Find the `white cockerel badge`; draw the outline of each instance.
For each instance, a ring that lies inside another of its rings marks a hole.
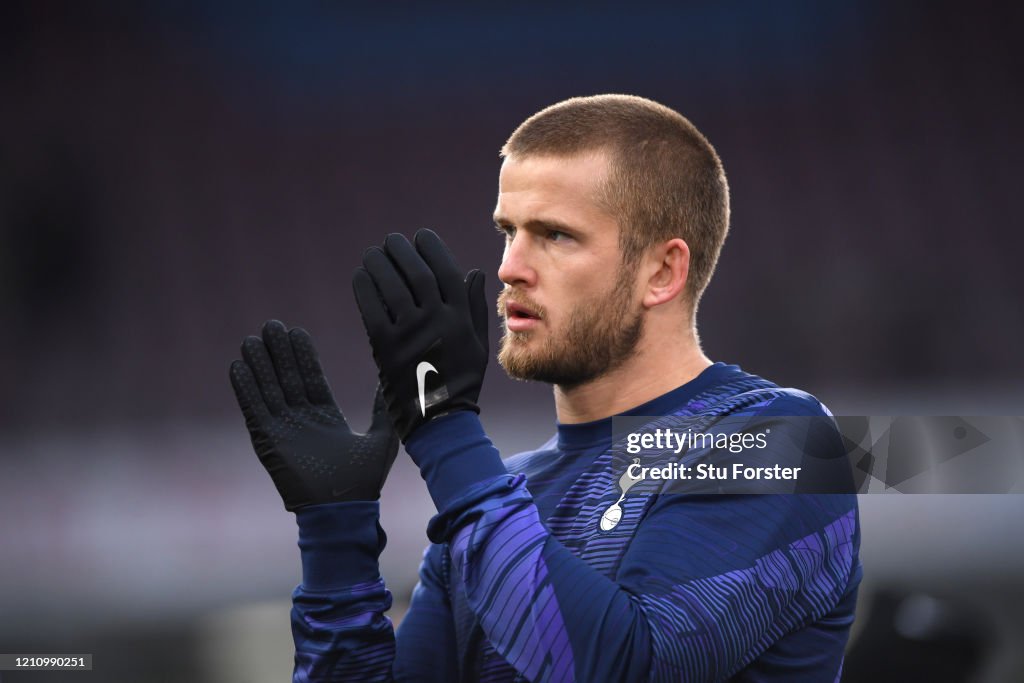
[[[623,512],[620,504],[624,499],[628,490],[636,484],[640,482],[643,478],[634,478],[629,475],[629,466],[626,471],[620,478],[618,483],[621,493],[620,498],[604,512],[600,521],[600,529],[603,531],[608,531],[614,528],[618,524],[621,519]],[[639,465],[640,459],[636,457],[633,461],[633,465]]]

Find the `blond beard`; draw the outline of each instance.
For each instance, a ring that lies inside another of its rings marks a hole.
[[[626,267],[620,269],[611,292],[575,307],[560,330],[551,330],[538,348],[527,348],[534,332],[511,332],[507,328],[501,340],[498,360],[509,376],[515,379],[539,381],[558,385],[564,388],[579,386],[595,379],[620,366],[634,355],[643,330],[643,309],[633,304],[631,295],[632,275]],[[513,289],[505,289],[499,298],[499,315],[504,315],[504,304],[508,297],[528,305],[529,299],[516,297]]]

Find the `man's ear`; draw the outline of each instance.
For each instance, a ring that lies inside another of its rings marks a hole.
[[[680,238],[674,238],[652,249],[646,262],[654,270],[648,281],[643,301],[644,307],[651,308],[672,301],[683,295],[689,274],[690,251],[686,242]]]

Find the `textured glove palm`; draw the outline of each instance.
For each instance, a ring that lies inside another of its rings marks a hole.
[[[419,230],[414,237],[415,247],[401,234],[388,235],[382,248],[372,247],[363,254],[363,267],[356,270],[353,279],[354,292],[379,370],[382,389],[395,428],[403,441],[420,425],[436,416],[459,410],[479,411],[477,402],[488,360],[487,302],[484,290],[484,274],[474,269],[464,277],[444,243],[431,230]]]
[[[371,426],[365,435],[353,433],[335,402],[309,334],[299,327],[289,330],[279,321],[269,321],[262,327],[262,337],[248,336],[241,346],[243,359],[231,363],[230,378],[257,456],[269,473],[288,510],[293,511],[306,506],[341,501],[376,500],[397,454],[398,440],[391,426],[380,390],[376,396]]]

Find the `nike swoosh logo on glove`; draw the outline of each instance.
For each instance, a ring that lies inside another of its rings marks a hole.
[[[427,373],[432,372],[439,374],[435,367],[429,362],[423,361],[418,364],[416,368],[416,374],[418,390],[418,394],[422,415],[424,418],[426,413],[425,398],[425,380]]]

